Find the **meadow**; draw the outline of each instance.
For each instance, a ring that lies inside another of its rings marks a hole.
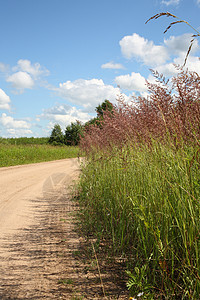
[[[41,162],[56,160],[69,158],[73,158],[78,156],[79,148],[76,146],[52,146],[47,144],[48,138],[22,138],[4,139],[0,138],[0,167],[5,167],[10,166],[27,164]]]
[[[32,137],[28,137],[10,138],[4,138],[0,137],[0,144],[9,145],[39,145],[48,144],[49,137],[42,137],[38,138]]]
[[[158,82],[154,84],[148,84],[149,94],[148,98],[136,97],[132,103],[126,103],[121,96],[113,112],[105,112],[100,126],[90,126],[81,140],[81,148],[86,152],[86,159],[79,187],[79,201],[81,209],[80,218],[84,234],[97,239],[107,253],[108,257],[119,259],[123,262],[127,280],[127,287],[134,299],[199,299],[200,290],[200,163],[200,77],[195,73],[185,72],[180,69],[178,75],[169,82],[157,73],[154,74]]]

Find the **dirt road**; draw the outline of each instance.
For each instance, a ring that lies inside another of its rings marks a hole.
[[[0,299],[72,299],[73,291],[66,284],[65,280],[69,280],[74,277],[73,262],[69,254],[77,246],[78,240],[74,235],[72,217],[72,213],[76,209],[75,204],[69,200],[69,188],[73,181],[77,179],[80,171],[77,158],[57,161],[4,168],[0,168]],[[67,274],[64,272],[67,267]]]
[[[67,159],[69,160],[64,160],[27,165],[4,168],[0,168],[0,236],[5,235],[12,231],[30,224],[34,217],[31,213],[32,200],[42,196],[46,197],[45,193],[60,188],[60,189],[65,188],[72,183],[73,180],[77,179],[79,168],[77,159]]]

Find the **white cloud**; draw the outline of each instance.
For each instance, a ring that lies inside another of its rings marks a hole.
[[[161,75],[162,74],[169,77],[177,75],[179,72],[175,66],[176,65],[183,66],[185,59],[185,54],[174,59],[172,63],[167,64],[159,66],[154,70],[158,71]],[[185,68],[188,68],[189,71],[197,72],[200,76],[200,61],[198,57],[193,56],[189,56],[187,59],[186,65]]]
[[[162,2],[160,3],[167,5],[167,6],[172,5],[178,5],[180,2],[180,0],[162,0]]]
[[[17,66],[16,66],[12,69],[15,71],[20,71],[25,72],[31,75],[32,76],[36,79],[37,78],[41,75],[48,75],[49,73],[49,71],[43,67],[38,63],[30,64],[32,63],[28,60],[25,60],[21,59],[17,62]]]
[[[25,72],[20,71],[11,75],[7,78],[7,82],[10,82],[14,88],[16,88],[20,90],[22,90],[26,88],[30,89],[34,86],[34,82],[30,75],[29,74]]]
[[[42,75],[43,76],[49,75],[49,71],[43,67],[38,63],[31,64],[30,60],[25,60],[21,59],[17,62],[17,66],[12,67],[12,71],[15,72],[7,77],[6,81],[11,83],[13,88],[15,88],[21,92],[23,92],[25,88],[26,89],[31,89],[36,83],[37,82],[41,82]],[[1,67],[4,68],[4,66]]]
[[[119,42],[121,47],[122,54],[127,58],[129,59],[134,58],[138,59],[144,63],[145,65],[152,66],[156,66],[165,63],[169,58],[168,52],[166,48],[166,47],[158,45],[154,45],[153,41],[149,41],[135,33],[131,36],[127,36],[123,37],[121,41]]]
[[[58,105],[45,110],[43,112],[39,117],[39,119],[45,119],[49,120],[53,123],[58,123],[65,129],[67,125],[68,125],[72,122],[76,122],[78,120],[82,122],[83,123],[87,122],[92,117],[87,113],[82,111],[82,110],[75,108],[77,107],[72,107],[65,104],[61,104],[63,105]]]
[[[175,63],[172,62],[164,65],[161,65],[157,67],[156,66],[156,71],[160,72],[159,73],[164,75],[165,76],[169,76],[169,77],[177,75],[179,72],[175,66]],[[184,60],[182,63],[183,65]]]
[[[186,55],[187,52],[190,44],[190,42],[192,39],[192,34],[187,33],[179,36],[170,36],[170,38],[169,39],[165,39],[164,42],[168,49],[172,54],[180,55],[183,53]],[[198,40],[196,39],[195,38],[190,54],[194,53],[199,50]]]
[[[175,76],[178,72],[174,65],[183,65],[186,57],[187,52],[189,48],[192,37],[192,34],[187,33],[179,36],[171,36],[167,39],[164,39],[164,46],[157,46],[153,44],[153,42],[146,40],[142,37],[135,33],[131,36],[125,36],[120,42],[122,53],[129,59],[133,58],[141,60],[145,65],[149,66],[160,73],[164,74],[166,76]],[[192,71],[200,72],[200,62],[198,57],[193,55],[200,49],[197,38],[196,40],[195,38],[192,48],[188,57],[186,66]],[[123,79],[131,86],[131,75],[124,75],[127,77],[119,76],[119,78],[123,83],[117,82],[121,87],[124,83]],[[166,61],[171,58],[171,62]]]
[[[197,72],[200,76],[200,61],[199,57],[192,56],[188,56],[186,64],[186,66],[184,67],[188,68],[189,71]],[[185,55],[182,55],[182,56],[175,59],[174,60],[175,64],[183,65],[183,63],[185,59]]]
[[[9,110],[10,108],[10,104],[9,104],[11,101],[9,96],[1,89],[0,90],[0,109],[2,109]]]
[[[200,5],[200,0],[197,0],[197,4]]]
[[[120,92],[119,88],[115,88],[111,85],[105,85],[102,79],[97,79],[85,80],[83,79],[78,79],[74,81],[69,81],[62,83],[60,83],[58,88],[52,88],[59,96],[69,101],[74,104],[79,105],[84,107],[87,112],[92,112],[97,105],[101,103],[106,99],[110,100],[111,102],[115,102],[116,99]]]
[[[108,63],[102,64],[101,68],[104,69],[124,69],[123,65],[119,63],[109,62]]]
[[[177,65],[183,66],[189,47],[191,39],[191,34],[184,34],[180,36],[172,36],[168,39],[163,41],[165,44],[168,50],[171,55],[175,56],[171,62],[166,64],[160,65],[155,68],[158,72],[163,74],[166,76],[175,76],[178,72],[177,68],[174,66]],[[191,71],[194,71],[200,74],[200,62],[199,57],[193,55],[200,49],[198,42],[198,40],[195,40],[193,44],[192,48],[187,59],[186,67]]]
[[[122,75],[115,78],[115,82],[122,88],[124,89],[133,90],[141,92],[143,92],[147,90],[146,81],[144,77],[139,73],[132,72],[131,75],[127,74],[128,75]]]
[[[9,136],[18,137],[23,137],[28,135],[32,135],[33,132],[31,130],[27,129],[8,129],[6,130],[8,134],[7,137]]]
[[[27,121],[21,120],[17,120],[12,117],[7,115],[6,113],[2,113],[1,117],[0,118],[0,123],[6,128],[10,130],[17,129],[28,129],[32,126],[26,122]]]

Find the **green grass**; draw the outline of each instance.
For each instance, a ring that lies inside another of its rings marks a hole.
[[[48,144],[48,142],[49,138],[47,137],[36,138],[32,137],[28,137],[12,138],[4,138],[0,137],[0,144],[4,144],[21,145],[37,145]]]
[[[39,145],[22,145],[2,144],[0,142],[0,167],[2,167],[18,165],[34,163],[49,161],[70,158],[74,158],[78,156],[79,148],[71,146],[61,146]]]
[[[144,291],[143,299],[156,299],[154,297],[170,297],[166,299],[197,299],[200,294],[200,241],[199,237],[200,229],[200,185],[199,150],[189,146],[184,146],[178,150],[170,146],[165,146],[155,142],[151,148],[144,146],[137,147],[133,146],[127,146],[122,149],[114,149],[108,154],[98,152],[95,156],[88,157],[88,162],[83,171],[80,187],[80,203],[82,210],[82,229],[88,234],[92,234],[101,238],[108,247],[113,256],[124,257],[128,260],[127,267],[130,271],[127,273],[129,277],[128,285],[133,297]]]

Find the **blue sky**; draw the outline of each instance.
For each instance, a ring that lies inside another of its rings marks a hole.
[[[147,95],[145,80],[154,81],[149,69],[157,70],[169,78],[177,73],[173,64],[183,64],[184,60],[191,38],[192,30],[184,24],[173,26],[166,35],[162,33],[172,19],[164,17],[145,24],[146,20],[157,13],[168,11],[187,21],[200,31],[200,0],[142,0],[138,1],[130,0],[39,0],[0,0],[1,17],[0,22],[0,36],[1,40],[0,55],[0,136],[4,137],[37,136],[48,136],[55,123],[59,123],[63,129],[69,124],[78,120],[85,122],[95,115],[95,107],[106,99],[114,103],[120,91],[127,101],[134,95]],[[196,40],[186,66],[191,70],[200,73],[200,55],[199,40]]]

